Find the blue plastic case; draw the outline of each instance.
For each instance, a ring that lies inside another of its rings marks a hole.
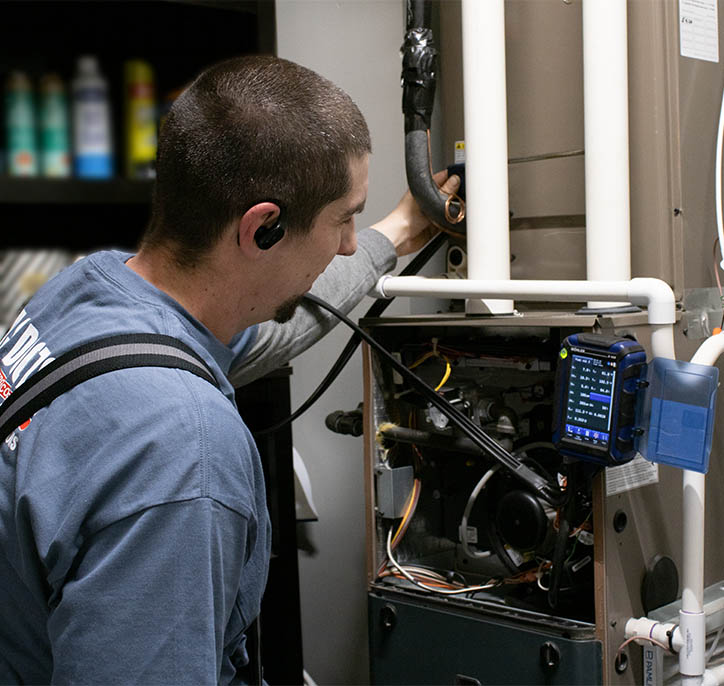
[[[639,435],[636,439],[636,448],[647,460],[703,473],[707,473],[712,441],[716,394],[719,372],[716,367],[663,358],[655,358],[649,363],[647,371],[648,388],[639,397],[639,410],[637,414]]]

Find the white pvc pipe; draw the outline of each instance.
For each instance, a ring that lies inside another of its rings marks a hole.
[[[705,491],[706,483],[705,474],[684,469],[683,476],[683,518],[682,535],[683,539],[682,562],[682,601],[680,613],[680,630],[689,649],[679,652],[679,663],[681,675],[687,677],[686,683],[700,683],[705,671],[705,646],[706,636],[703,600],[704,592]],[[691,363],[713,366],[724,351],[724,336],[720,334],[706,339],[692,358]]]
[[[493,279],[508,280],[510,276],[507,121],[504,0],[462,0],[462,28],[466,185],[467,263],[468,277],[472,279]],[[512,313],[514,308],[513,300],[481,300],[466,302],[466,310],[470,313]]]
[[[671,359],[675,359],[675,351],[673,333],[673,327],[670,325],[659,326],[653,324],[650,329],[651,337],[651,356]]]
[[[724,352],[724,337],[720,334],[707,338],[699,347],[691,360],[692,363],[713,366]]]
[[[583,34],[585,165],[586,235],[587,278],[594,281],[606,279],[625,281],[631,277],[629,171],[627,0],[583,0]],[[589,302],[590,307],[607,307],[613,304],[606,302]]]
[[[663,624],[651,619],[644,617],[639,618],[631,618],[626,622],[624,630],[624,637],[627,639],[636,637],[640,637],[636,642],[646,646],[645,638],[649,638],[665,645],[671,645],[677,653],[683,645],[680,634],[676,631],[677,627],[674,623]]]
[[[672,325],[675,321],[675,299],[671,288],[662,280],[651,278],[636,278],[629,281],[559,281],[537,280],[512,280],[508,281],[480,280],[435,279],[415,276],[397,277],[386,275],[379,279],[372,293],[378,297],[415,296],[453,298],[511,297],[534,301],[579,302],[590,298],[632,303],[646,306],[648,310],[648,323],[654,325]],[[654,330],[657,343],[671,352],[662,356],[674,357],[672,333],[665,328]]]

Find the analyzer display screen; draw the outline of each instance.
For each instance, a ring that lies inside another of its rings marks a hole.
[[[614,360],[573,353],[571,358],[567,400],[566,407],[564,436],[569,439],[580,441],[592,446],[607,448],[610,440],[613,398],[616,369]]]

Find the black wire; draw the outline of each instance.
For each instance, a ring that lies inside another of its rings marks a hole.
[[[255,436],[259,436],[274,432],[295,420],[314,404],[329,387],[337,377],[354,353],[361,339],[357,333],[353,333],[339,356],[322,381],[304,403],[288,417],[269,427],[253,432]],[[400,276],[406,276],[418,273],[421,268],[428,262],[448,237],[443,233],[439,233],[420,251],[400,273]],[[363,316],[367,318],[380,316],[391,303],[393,298],[376,300]]]
[[[550,504],[556,506],[562,503],[568,492],[562,494],[558,486],[530,469],[491,437],[480,427],[399,361],[377,341],[370,335],[351,321],[345,314],[309,292],[305,299],[332,313],[353,330],[378,353],[381,359],[393,367],[412,387],[423,395],[428,402],[442,412],[452,423],[472,440],[477,446],[507,469],[530,489]]]

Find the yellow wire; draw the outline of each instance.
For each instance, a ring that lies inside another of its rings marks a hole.
[[[443,377],[434,390],[437,391],[447,382],[451,374],[451,363],[448,357],[438,352],[436,348],[425,353],[409,366],[409,369],[413,369],[432,357],[436,357],[445,361],[446,369]]]
[[[425,353],[409,366],[409,369],[413,369],[418,366],[431,357],[437,356],[437,352],[433,350]]]
[[[413,483],[413,488],[410,493],[404,514],[396,532],[392,540],[392,545],[394,545],[398,536],[403,528],[406,522],[409,515],[416,496],[416,491],[420,483],[419,479],[415,479]]]
[[[442,379],[439,383],[434,390],[437,391],[446,383],[449,378],[451,374],[451,364],[447,357],[441,356],[445,360],[446,366],[446,370],[444,375]]]

